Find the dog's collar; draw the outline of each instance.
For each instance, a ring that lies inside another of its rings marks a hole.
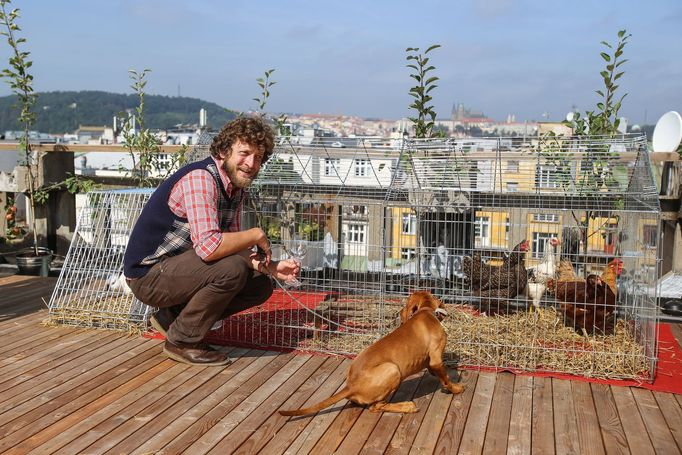
[[[411,318],[419,312],[422,311],[431,311],[436,317],[439,321],[440,321],[448,315],[447,311],[441,308],[438,308],[434,309],[430,307],[422,307],[415,312],[409,317]]]

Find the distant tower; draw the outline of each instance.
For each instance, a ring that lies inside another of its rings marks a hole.
[[[201,129],[202,129],[206,128],[207,124],[207,111],[203,108],[201,108],[199,114],[199,125]]]

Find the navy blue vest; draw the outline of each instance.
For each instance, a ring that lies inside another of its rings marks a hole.
[[[219,225],[222,232],[226,232],[236,219],[243,195],[243,190],[235,189],[232,198],[228,196],[220,178],[219,172],[213,159],[210,157],[200,161],[186,165],[160,184],[144,207],[131,233],[124,256],[124,275],[128,278],[138,278],[145,275],[154,264],[160,261],[163,257],[176,255],[184,252],[193,247],[191,237],[188,220],[175,215],[168,206],[168,199],[175,184],[189,172],[199,169],[207,169],[213,177],[219,192],[218,209]]]

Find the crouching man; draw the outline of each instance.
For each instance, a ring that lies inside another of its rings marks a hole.
[[[261,228],[254,228],[242,231],[240,227],[240,212],[245,195],[243,190],[250,185],[274,149],[274,136],[271,128],[261,118],[241,117],[226,124],[210,146],[211,156],[204,160],[186,165],[159,185],[144,208],[131,234],[124,258],[124,274],[133,293],[140,301],[159,310],[151,319],[152,325],[166,337],[164,352],[173,360],[198,365],[226,365],[231,362],[227,355],[210,346],[202,340],[214,323],[231,315],[264,302],[272,293],[271,274],[281,280],[288,280],[298,275],[300,266],[291,260],[271,261],[270,242]],[[258,247],[260,254],[253,254],[252,247]]]

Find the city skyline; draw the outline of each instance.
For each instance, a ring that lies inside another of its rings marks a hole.
[[[432,93],[439,118],[449,118],[453,103],[462,103],[500,122],[513,114],[517,120],[560,120],[574,107],[581,111],[594,109],[599,97],[593,92],[602,87],[599,72],[603,67],[601,40],[615,45],[620,28],[633,34],[625,50],[625,74],[620,80],[619,94],[627,94],[621,112],[631,123],[654,123],[665,111],[682,109],[682,61],[675,57],[682,54],[682,40],[676,26],[682,18],[682,4],[673,0],[656,1],[643,7],[633,0],[595,4],[500,0],[481,2],[374,2],[318,3],[301,0],[279,3],[270,0],[230,6],[216,0],[131,1],[89,2],[80,0],[15,2],[11,5],[20,9],[20,35],[28,40],[22,49],[31,52],[36,91],[75,90],[101,90],[119,93],[131,93],[128,69],[149,69],[147,93],[200,98],[239,111],[254,109],[261,92],[255,81],[265,70],[275,68],[268,112],[320,113],[392,119],[409,116],[410,70],[405,67],[405,47],[443,46],[430,54],[439,86]],[[8,47],[5,43],[0,49],[1,67],[7,67]],[[4,84],[0,96],[11,93]]]

